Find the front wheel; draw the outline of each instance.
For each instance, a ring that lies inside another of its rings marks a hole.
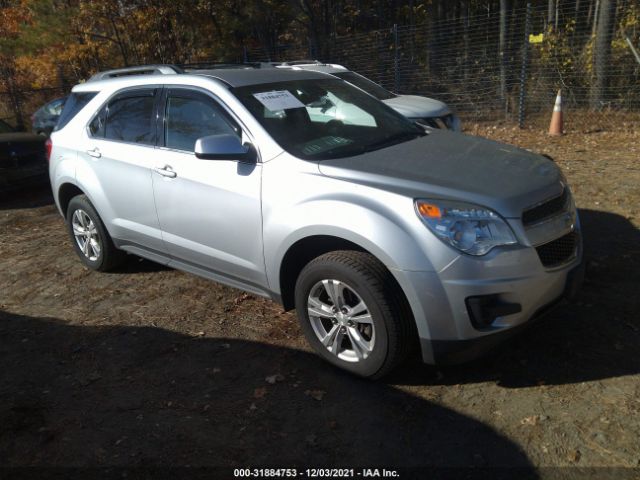
[[[334,365],[361,376],[378,378],[389,372],[406,358],[413,343],[412,317],[406,301],[399,287],[389,271],[374,257],[368,253],[356,251],[335,251],[323,255],[310,262],[301,272],[296,283],[296,309],[303,330],[307,339],[319,355]]]

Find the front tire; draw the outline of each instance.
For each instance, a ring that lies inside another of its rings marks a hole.
[[[125,257],[125,253],[117,249],[98,214],[86,195],[78,195],[70,201],[67,211],[67,224],[72,243],[77,254],[85,265],[93,270],[106,272],[113,270],[122,264]]]
[[[410,352],[415,337],[412,316],[406,300],[394,278],[381,262],[368,253],[357,251],[334,251],[318,257],[305,266],[297,279],[295,293],[297,314],[306,338],[320,356],[334,365],[363,377],[380,378],[404,361]]]

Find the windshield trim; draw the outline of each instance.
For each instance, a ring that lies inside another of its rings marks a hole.
[[[393,99],[398,97],[398,95],[392,92],[368,78],[353,71],[336,72],[331,74],[357,87],[381,101]],[[381,90],[385,93],[384,97],[376,93],[377,89]],[[354,82],[351,77],[357,77],[356,81]]]

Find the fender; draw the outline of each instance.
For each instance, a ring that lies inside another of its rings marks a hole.
[[[88,166],[86,162],[78,158],[76,165],[76,175],[74,184],[83,191],[95,208],[103,222],[108,232],[112,237],[116,237],[114,230],[113,220],[115,215],[108,201],[101,182],[93,169]]]
[[[317,199],[298,205],[289,211],[282,211],[269,219],[278,224],[286,218],[293,230],[279,241],[272,239],[269,233],[265,234],[265,255],[268,280],[271,290],[280,296],[283,287],[280,283],[280,270],[284,257],[291,247],[299,241],[314,236],[331,236],[349,241],[367,251],[380,260],[395,278],[406,297],[413,314],[416,327],[420,338],[431,338],[429,312],[424,303],[438,305],[440,313],[448,311],[446,297],[433,266],[424,253],[423,248],[410,233],[411,227],[389,212],[382,203],[377,211],[353,198],[343,198],[338,200]],[[444,322],[448,329],[455,330],[454,322]],[[340,211],[341,215],[326,215],[326,212]],[[349,218],[360,219],[356,222],[350,222]],[[270,232],[270,227],[265,224],[265,231]],[[417,283],[425,288],[416,289]]]
[[[408,231],[407,227],[386,213],[379,212],[355,203],[356,199],[345,199],[318,199],[300,204],[289,210],[280,211],[268,220],[276,225],[286,221],[290,232],[283,237],[273,237],[271,233],[277,233],[265,222],[265,257],[269,284],[274,291],[280,292],[279,277],[280,266],[287,251],[297,242],[305,238],[318,235],[331,236],[346,240],[362,247],[381,261],[388,269],[430,271],[434,270],[420,246]],[[331,212],[341,212],[340,215],[332,215]]]
[[[65,184],[69,184],[76,185],[76,175],[77,151],[57,146],[54,144],[49,165],[49,177],[56,207],[61,215],[65,217],[66,212],[63,211],[60,201],[59,194],[61,186]],[[52,137],[56,134],[54,133]]]

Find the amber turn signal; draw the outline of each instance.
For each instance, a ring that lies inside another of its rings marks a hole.
[[[419,201],[418,206],[419,213],[423,216],[427,218],[441,218],[441,212],[438,206],[431,204],[420,202]]]

